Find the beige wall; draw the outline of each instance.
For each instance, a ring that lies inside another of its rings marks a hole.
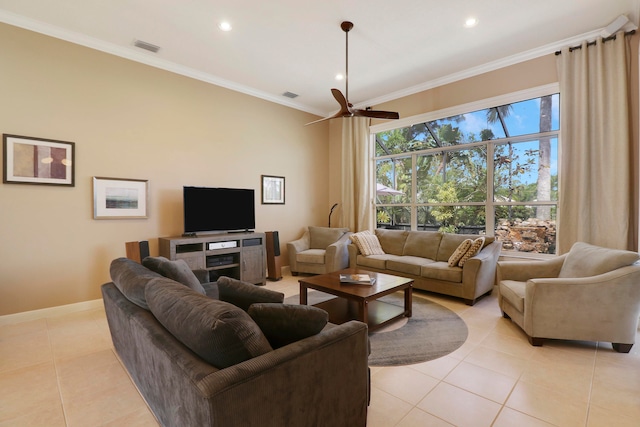
[[[261,231],[278,230],[283,251],[287,241],[298,238],[305,225],[325,225],[331,204],[328,188],[328,123],[306,127],[302,126],[316,117],[306,113],[69,43],[0,23],[0,133],[55,139],[76,142],[76,187],[0,184],[0,315],[86,301],[100,298],[100,285],[109,280],[108,269],[111,259],[124,255],[124,241],[150,240],[151,254],[157,254],[157,237],[182,234],[182,185],[191,185],[251,188],[256,190],[256,230]],[[149,218],[134,220],[92,220],[92,176],[148,179],[150,184]],[[286,201],[284,205],[260,205],[260,174],[284,176],[286,180]]]

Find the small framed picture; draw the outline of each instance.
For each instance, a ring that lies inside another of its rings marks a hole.
[[[148,194],[148,180],[142,180],[98,177],[93,178],[94,219],[126,219],[147,218]]]
[[[75,167],[74,163],[75,151],[75,144],[71,142],[60,141],[48,139],[3,134],[3,183],[75,186]]]
[[[262,183],[262,204],[285,204],[285,178],[277,176],[261,175]]]

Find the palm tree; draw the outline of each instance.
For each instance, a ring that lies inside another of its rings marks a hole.
[[[539,158],[538,167],[537,190],[537,200],[544,201],[551,200],[551,179],[550,170],[551,148],[551,142],[549,137],[542,137],[539,142]],[[551,131],[551,118],[552,96],[548,95],[540,98],[540,112],[539,127],[541,133]],[[546,220],[551,219],[551,206],[538,206],[536,210],[536,218]]]

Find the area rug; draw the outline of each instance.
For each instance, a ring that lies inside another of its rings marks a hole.
[[[468,329],[463,320],[452,311],[434,302],[414,296],[413,300],[412,317],[406,320],[397,320],[403,325],[394,330],[393,324],[370,334],[371,352],[369,359],[369,366],[395,366],[420,363],[442,357],[458,349],[466,341],[468,334]],[[308,291],[308,304],[315,304],[334,297],[330,295],[315,291]],[[403,294],[397,293],[379,299],[403,308],[404,303]],[[286,299],[284,303],[293,304],[299,304],[299,294]]]

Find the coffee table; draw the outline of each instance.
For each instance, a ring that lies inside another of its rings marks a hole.
[[[307,290],[312,289],[333,295],[338,297],[314,305],[323,309],[329,313],[329,322],[340,324],[350,320],[359,320],[368,324],[369,331],[377,329],[398,318],[412,316],[412,292],[413,280],[406,278],[358,269],[347,269],[326,274],[308,277],[299,279],[300,287],[300,305],[307,305]],[[362,284],[345,284],[340,282],[339,278],[340,274],[368,274],[376,278],[374,285]],[[378,300],[380,298],[398,291],[404,291],[404,308]]]

